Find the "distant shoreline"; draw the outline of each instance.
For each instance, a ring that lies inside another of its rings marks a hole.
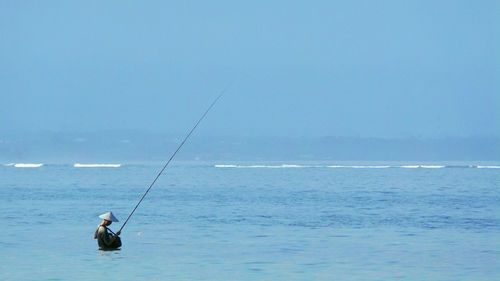
[[[176,161],[324,161],[494,161],[500,160],[500,137],[458,137],[436,138],[382,138],[360,137],[238,137],[230,136],[210,137],[194,135],[176,156]],[[126,132],[63,133],[51,132],[6,134],[0,135],[0,161],[5,163],[16,162],[68,162],[79,163],[148,162],[164,161],[177,146],[182,136],[141,132]]]

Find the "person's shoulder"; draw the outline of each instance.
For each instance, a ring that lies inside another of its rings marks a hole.
[[[99,225],[98,227],[98,231],[99,233],[104,232],[106,232],[106,227],[102,225]]]

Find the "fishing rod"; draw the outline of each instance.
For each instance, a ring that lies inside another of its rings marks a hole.
[[[155,178],[133,209],[117,233],[119,235],[127,223],[138,207],[148,193],[166,168],[173,159],[177,153],[185,143],[201,122],[212,108],[222,96],[227,89],[227,87],[221,91],[221,92],[204,113],[199,119],[197,122],[174,152]]]

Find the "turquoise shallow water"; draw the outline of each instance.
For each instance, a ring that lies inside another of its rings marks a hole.
[[[169,167],[121,234],[124,245],[121,251],[101,252],[92,238],[100,213],[111,209],[123,221],[162,165],[124,165],[119,168],[75,168],[71,165],[45,165],[39,168],[16,168],[12,166],[0,166],[0,263],[0,280],[415,280],[500,280],[500,169],[483,169],[468,167],[468,163],[441,168],[326,167],[347,165],[332,164],[274,167],[277,163],[229,163],[233,166],[213,166],[226,163],[182,163]],[[118,223],[110,227],[116,230],[122,224]],[[379,167],[395,163],[377,163]]]

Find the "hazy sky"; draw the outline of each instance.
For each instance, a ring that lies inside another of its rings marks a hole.
[[[426,137],[500,135],[500,1],[163,1],[0,1],[0,131],[24,130],[84,131],[134,129],[176,133],[185,133],[210,102],[232,80],[228,93],[200,128],[199,134],[259,136],[365,136],[388,137],[422,136]]]

